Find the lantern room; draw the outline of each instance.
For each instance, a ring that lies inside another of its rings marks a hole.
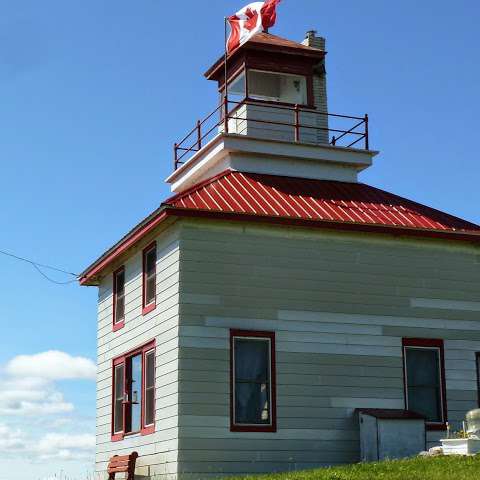
[[[309,178],[356,182],[358,173],[371,165],[376,152],[369,149],[368,116],[351,116],[329,113],[327,106],[325,55],[325,40],[310,30],[301,44],[264,32],[259,33],[211,66],[205,74],[206,78],[217,83],[219,102],[215,109],[201,120],[197,120],[194,127],[178,142],[174,143],[174,172],[166,179],[174,192],[180,192],[201,181],[228,169],[249,172]]]
[[[205,74],[206,78],[217,82],[221,100],[229,111],[228,132],[233,133],[254,136],[276,140],[299,141],[316,144],[329,142],[327,100],[325,74],[325,40],[311,31],[307,35],[303,43],[294,42],[264,32],[257,34],[249,41],[232,52],[228,57],[219,59]],[[299,131],[294,130],[296,122],[299,126]],[[225,75],[227,79],[225,88]]]

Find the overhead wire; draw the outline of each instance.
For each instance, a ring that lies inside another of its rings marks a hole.
[[[57,285],[64,285],[71,284],[77,282],[79,275],[75,273],[67,271],[63,269],[49,265],[44,264],[36,262],[30,259],[23,257],[1,250],[0,249],[0,254],[4,255],[29,264],[33,266],[38,273],[48,281]],[[42,268],[47,269],[75,277],[76,278],[68,281],[58,281],[52,278],[42,271]]]

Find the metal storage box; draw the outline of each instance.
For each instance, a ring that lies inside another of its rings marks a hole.
[[[358,409],[360,428],[360,446],[361,460],[367,462],[390,459],[396,459],[414,456],[426,449],[426,439],[425,420],[423,416],[407,410],[375,409]]]

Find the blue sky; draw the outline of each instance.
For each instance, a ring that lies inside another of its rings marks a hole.
[[[0,216],[1,222],[0,249],[79,272],[169,195],[163,180],[171,171],[172,144],[215,106],[216,87],[201,75],[223,51],[223,16],[234,12],[244,5],[241,0],[222,0],[170,2],[159,1],[25,0],[14,2],[0,0]],[[478,60],[480,4],[473,0],[435,0],[393,2],[382,0],[330,2],[319,0],[284,0],[279,9],[278,23],[271,33],[300,41],[312,27],[327,38],[327,64],[330,111],[356,115],[371,114],[371,146],[382,151],[373,167],[362,175],[362,181],[480,223],[478,204],[478,128],[480,64]],[[0,411],[0,451],[8,453],[8,480],[41,480],[62,469],[81,480],[92,467],[89,439],[77,436],[94,432],[95,389],[90,366],[82,358],[94,359],[96,343],[96,289],[49,284],[28,265],[0,256],[1,321],[0,379],[13,389],[26,379],[38,379],[33,389],[56,409],[50,416]],[[20,355],[35,355],[50,351],[65,352],[37,357],[32,361],[49,368],[59,361],[66,367],[49,377],[23,369]],[[42,442],[51,446],[35,451],[33,464],[24,463],[22,454]],[[79,459],[70,459],[74,442],[81,446]],[[69,280],[64,275],[51,274],[58,280]],[[0,480],[7,480],[2,468]]]

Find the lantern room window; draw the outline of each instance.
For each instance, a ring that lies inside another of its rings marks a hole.
[[[248,70],[248,96],[250,99],[291,104],[305,105],[308,103],[307,86],[307,80],[305,76],[256,70]]]
[[[235,101],[240,102],[244,100],[246,96],[246,80],[245,71],[243,71],[231,81],[229,82],[228,87],[228,93],[229,99]]]

